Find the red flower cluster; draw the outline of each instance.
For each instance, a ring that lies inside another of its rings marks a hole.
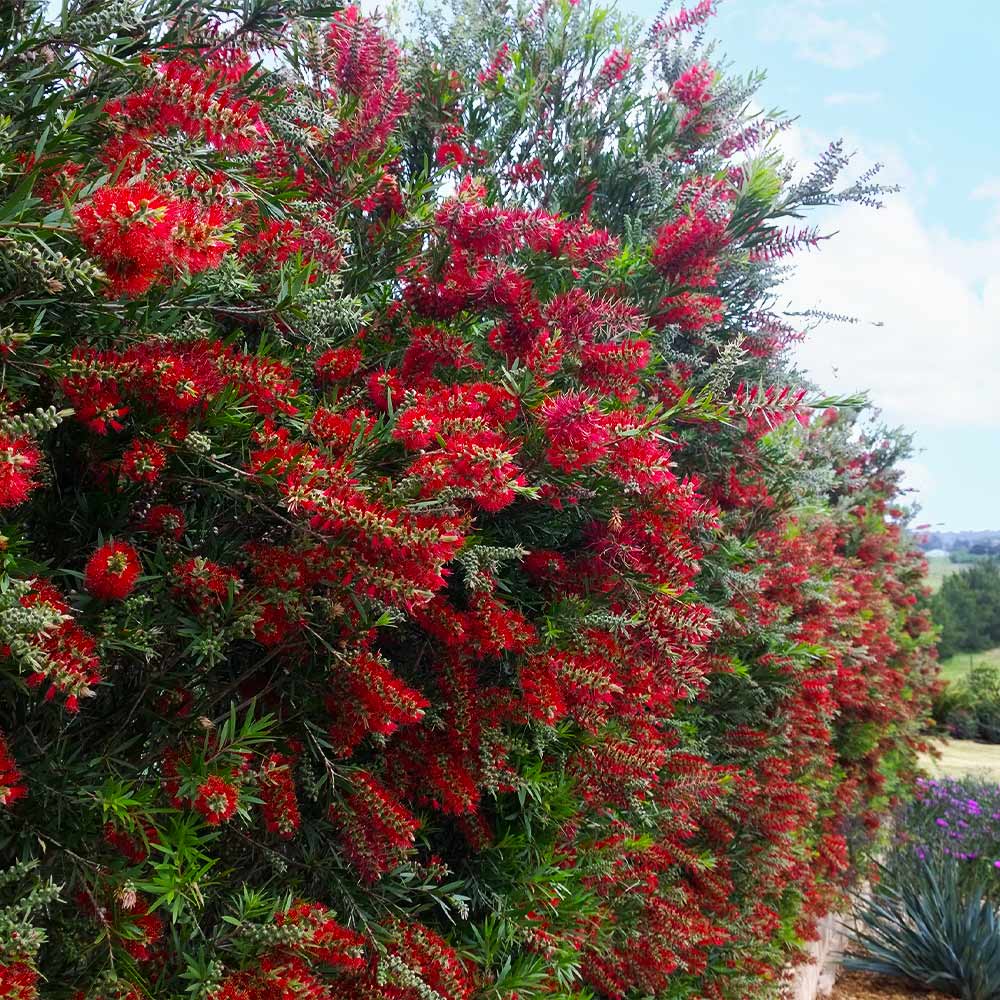
[[[703,62],[690,67],[672,85],[671,92],[675,99],[684,107],[685,111],[679,126],[682,130],[693,125],[696,131],[706,132],[711,130],[711,124],[702,118],[705,107],[712,98],[712,86],[716,78],[716,72],[710,64]]]
[[[700,0],[693,8],[682,7],[677,13],[665,21],[657,20],[652,26],[651,32],[663,41],[667,41],[685,32],[693,30],[705,24],[715,13],[719,0]]]
[[[222,232],[226,219],[220,205],[204,207],[197,202],[175,198],[144,179],[99,187],[90,201],[76,211],[77,229],[81,241],[88,251],[100,260],[110,280],[109,292],[113,295],[141,295],[157,281],[168,281],[173,273],[184,269],[193,273],[218,266],[228,246]]]
[[[26,640],[29,655],[25,658],[31,669],[27,681],[28,685],[36,688],[48,683],[44,698],[51,701],[58,694],[65,695],[65,709],[70,712],[79,711],[79,698],[94,696],[93,688],[100,680],[100,668],[94,639],[77,625],[69,606],[59,593],[49,584],[37,579],[30,581],[31,591],[19,599],[24,608],[39,608],[56,617],[59,623],[56,627],[42,631]],[[0,656],[17,656],[18,651],[8,647],[0,647]]]
[[[141,149],[140,140],[179,131],[191,138],[206,141],[217,149],[232,153],[252,152],[260,142],[263,127],[259,118],[259,110],[253,102],[235,95],[224,83],[226,75],[238,78],[243,75],[235,65],[217,57],[206,70],[182,59],[171,60],[156,69],[156,80],[145,89],[124,99],[107,102],[105,112],[127,128],[127,145],[133,153]]]
[[[605,60],[598,75],[598,85],[596,89],[607,89],[622,80],[630,68],[632,61],[632,54],[628,51],[623,52],[615,49]]]
[[[0,996],[6,1000],[36,1000],[39,976],[36,970],[24,962],[17,961],[9,962],[0,957]]]
[[[136,439],[122,456],[121,471],[125,477],[135,482],[154,483],[159,476],[166,462],[166,454],[163,448],[155,442]]]
[[[705,288],[714,286],[719,268],[719,256],[728,242],[727,232],[734,192],[721,183],[712,181],[687,182],[679,195],[680,204],[684,207],[676,219],[667,223],[658,231],[652,255],[653,263],[657,270],[674,285],[681,285],[693,288]]]
[[[331,806],[330,818],[341,832],[343,848],[351,863],[366,882],[372,883],[401,863],[413,846],[415,835],[420,823],[389,790],[368,773],[360,771],[351,776],[351,792],[344,798],[343,803]]]
[[[259,784],[260,794],[263,800],[262,810],[267,829],[285,839],[291,838],[300,827],[301,820],[292,773],[293,758],[276,752],[268,756],[260,770]]]

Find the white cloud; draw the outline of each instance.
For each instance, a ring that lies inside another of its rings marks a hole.
[[[849,205],[835,212],[838,235],[817,252],[803,257],[784,291],[793,302],[860,317],[858,325],[826,324],[813,331],[797,352],[797,359],[826,390],[846,393],[866,389],[888,418],[911,426],[938,427],[973,426],[1000,428],[1000,241],[963,241],[927,228],[906,195],[897,195],[880,211]]]
[[[868,17],[864,20],[830,16],[828,0],[787,0],[780,4],[774,4],[765,12],[764,23],[760,35],[763,40],[771,42],[787,41],[793,44],[797,58],[835,69],[847,70],[856,68],[882,55],[888,49],[888,39],[877,18]]]
[[[871,92],[840,92],[827,95],[824,99],[824,103],[828,106],[847,106],[870,105],[878,103],[882,100],[882,94],[876,91]]]
[[[885,179],[904,183],[903,193],[888,197],[881,211],[853,205],[839,206],[824,216],[819,228],[837,233],[818,250],[799,255],[795,271],[783,285],[779,304],[800,310],[812,307],[860,318],[856,325],[822,323],[796,350],[796,360],[825,391],[846,394],[866,390],[888,420],[916,428],[994,427],[1000,435],[1000,227],[981,239],[965,239],[928,225],[920,218],[919,178],[893,149],[861,151],[856,161],[862,170],[875,159],[886,161]],[[816,134],[794,127],[782,136],[785,152],[800,163],[796,173],[802,174],[823,146]],[[1000,184],[982,187],[1000,197]]]

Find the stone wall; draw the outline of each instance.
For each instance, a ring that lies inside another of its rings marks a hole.
[[[812,961],[799,967],[790,984],[787,995],[790,1000],[820,1000],[829,996],[832,991],[839,968],[840,957],[846,943],[846,937],[842,928],[842,917],[831,915],[823,919],[819,926],[819,939],[811,944],[809,951]]]

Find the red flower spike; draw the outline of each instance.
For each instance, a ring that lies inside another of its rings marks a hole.
[[[8,807],[27,794],[27,789],[23,783],[21,774],[17,767],[7,741],[0,731],[0,806]]]

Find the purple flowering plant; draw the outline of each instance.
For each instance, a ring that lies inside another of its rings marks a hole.
[[[965,863],[978,875],[1000,877],[1000,786],[995,780],[973,777],[960,778],[918,779],[915,797],[904,808],[897,826],[904,846],[903,856],[892,860],[903,861],[914,855],[921,861],[942,857]]]

